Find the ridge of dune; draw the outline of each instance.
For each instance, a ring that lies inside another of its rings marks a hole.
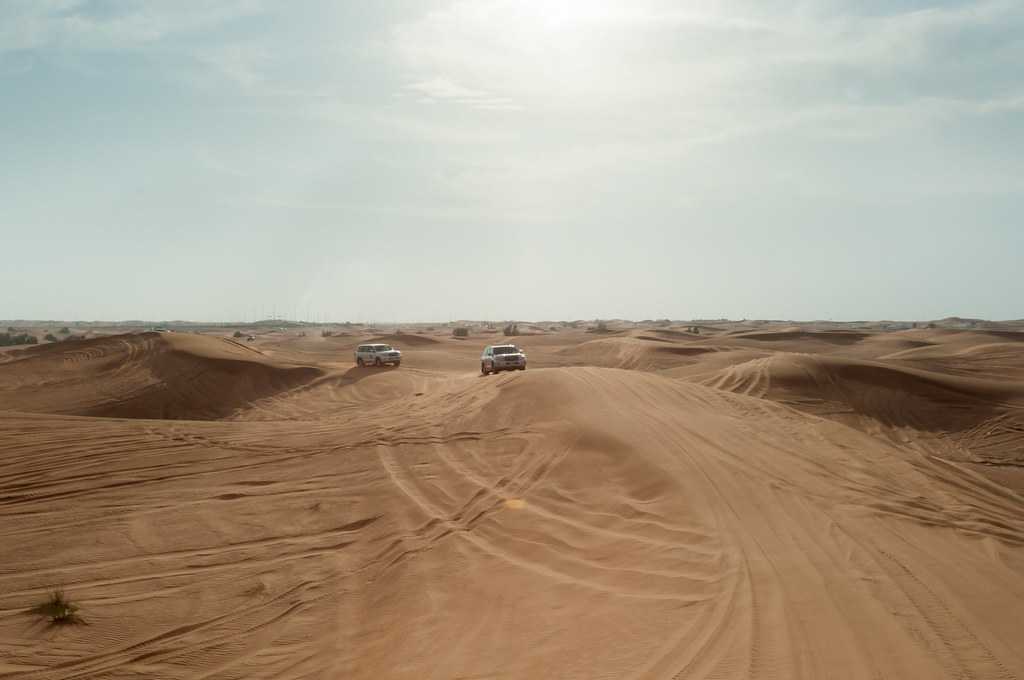
[[[373,337],[365,342],[372,343],[385,343],[410,346],[422,346],[439,344],[439,340],[426,336],[416,334],[403,333],[399,334],[386,334]]]
[[[783,403],[805,411],[862,427],[902,428],[907,431],[943,435],[961,451],[946,449],[946,453],[958,457],[968,454],[976,461],[992,464],[1016,461],[1024,465],[1024,384],[933,372],[914,367],[825,355],[778,353],[725,368],[708,376],[701,376],[700,382],[708,386]]]
[[[798,353],[776,353],[731,366],[703,379],[703,383],[722,389],[795,403],[807,400],[829,400],[860,404],[860,412],[882,417],[887,413],[883,404],[872,405],[869,393],[872,389],[889,391],[901,397],[918,397],[934,401],[937,408],[959,406],[963,400],[982,405],[1024,404],[1024,386],[981,378],[949,375],[901,365],[827,355],[814,355]],[[927,429],[939,429],[940,422],[951,423],[950,412],[943,411],[936,420],[919,418],[912,424]]]
[[[1004,382],[1017,383],[1024,383],[1024,354],[1020,345],[1006,342],[990,342],[992,343],[973,344],[958,348],[946,348],[930,346],[896,352],[879,357],[879,360],[958,376],[977,377]]]
[[[659,336],[663,338],[675,340],[690,340],[705,337],[701,335],[675,329],[656,328],[643,330],[641,334]]]
[[[854,331],[810,331],[798,329],[744,332],[733,335],[731,339],[739,339],[763,342],[791,342],[797,340],[820,342],[838,345],[847,345],[856,344],[871,336],[866,333]]]
[[[321,376],[323,371],[314,367],[292,365],[274,360],[257,349],[227,338],[181,334],[142,333],[107,336],[84,340],[46,345],[24,351],[6,366],[0,380],[0,408],[31,412],[124,418],[214,419],[227,416],[255,400],[293,388]]]
[[[695,357],[718,351],[716,347],[677,342],[661,338],[649,338],[641,335],[608,337],[589,340],[572,347],[560,350],[559,354],[575,364],[648,371],[672,368],[692,362]]]

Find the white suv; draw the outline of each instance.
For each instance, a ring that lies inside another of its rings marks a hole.
[[[385,364],[391,364],[397,367],[401,362],[401,352],[387,344],[366,344],[357,346],[355,353],[355,358],[357,366],[363,366],[370,365],[381,366]]]
[[[487,346],[481,357],[481,371],[483,375],[504,370],[526,370],[526,354],[514,344],[503,345]]]

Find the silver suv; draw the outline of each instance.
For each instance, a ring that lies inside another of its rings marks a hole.
[[[355,358],[357,366],[365,366],[370,365],[381,366],[385,364],[391,364],[397,367],[401,362],[401,352],[387,344],[366,344],[357,346],[355,353]]]
[[[504,370],[525,370],[527,361],[525,353],[515,345],[503,345],[487,346],[481,357],[481,371],[483,375]]]

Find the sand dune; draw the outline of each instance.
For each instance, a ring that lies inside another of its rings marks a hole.
[[[619,336],[592,340],[573,347],[565,348],[562,353],[566,360],[580,364],[617,368],[648,370],[671,367],[681,362],[674,361],[670,353],[664,353],[666,341],[648,339],[644,337]]]
[[[176,334],[144,333],[105,337],[43,346],[25,351],[4,366],[5,382],[0,390],[0,409],[16,409],[21,411],[129,418],[213,419],[226,416],[257,399],[295,387],[322,375],[321,369],[272,361],[260,351],[227,338]]]
[[[659,337],[663,339],[680,340],[692,340],[702,337],[701,335],[674,329],[651,329],[642,332],[644,335]]]
[[[704,385],[768,399],[870,431],[877,431],[881,428],[899,428],[898,437],[905,439],[912,436],[936,442],[942,455],[980,463],[995,464],[1016,461],[1024,462],[1024,383],[965,377],[826,355],[778,354],[725,368],[702,380]]]
[[[776,354],[730,367],[705,380],[706,384],[719,388],[797,405],[820,403],[843,406],[859,414],[873,417],[889,424],[911,426],[920,430],[955,430],[976,424],[977,419],[1003,407],[1013,408],[1014,401],[1024,405],[1024,385],[977,378],[967,378],[873,362],[842,358],[828,355]]]
[[[852,331],[841,331],[831,332],[819,331],[815,332],[802,330],[785,330],[783,331],[747,332],[734,335],[732,339],[741,339],[762,342],[786,342],[801,341],[816,344],[821,343],[839,345],[843,346],[857,343],[866,339],[869,334]]]
[[[397,345],[418,347],[428,345],[433,345],[439,342],[437,339],[422,335],[402,333],[403,334],[393,334],[379,335],[370,339],[368,342],[385,343]]]
[[[677,335],[663,332],[653,335],[648,331],[612,336],[604,337],[563,348],[560,352],[565,361],[577,364],[650,371],[666,369],[693,364],[697,357],[722,350],[718,346],[695,342],[701,335]]]
[[[528,371],[481,377],[477,367],[482,338],[458,341],[440,333],[388,338],[405,353],[400,369],[354,368],[350,350],[363,336],[336,341],[281,335],[243,346],[213,337],[143,334],[39,348],[0,364],[0,536],[9,547],[0,559],[0,677],[19,678],[834,678],[1024,678],[1024,642],[1016,613],[1024,609],[1024,500],[1012,474],[1023,458],[1022,383],[990,375],[1024,363],[1024,345],[1002,337],[998,353],[980,350],[994,338],[891,334],[722,334],[706,337],[638,330],[602,336],[569,330],[520,340],[532,361]],[[25,612],[58,583],[80,604],[89,625],[53,628]],[[922,360],[878,357],[918,349],[930,351]],[[943,369],[950,356],[973,365],[972,372]]]

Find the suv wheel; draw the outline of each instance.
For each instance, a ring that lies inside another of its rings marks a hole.
[[[374,365],[378,367],[382,366],[382,362],[380,358],[379,357],[375,359],[374,364]]]
[[[485,376],[489,374],[489,372],[486,368],[485,362],[481,362],[481,374]]]
[[[362,367],[365,365],[364,360],[361,358],[357,358],[357,366]]]

